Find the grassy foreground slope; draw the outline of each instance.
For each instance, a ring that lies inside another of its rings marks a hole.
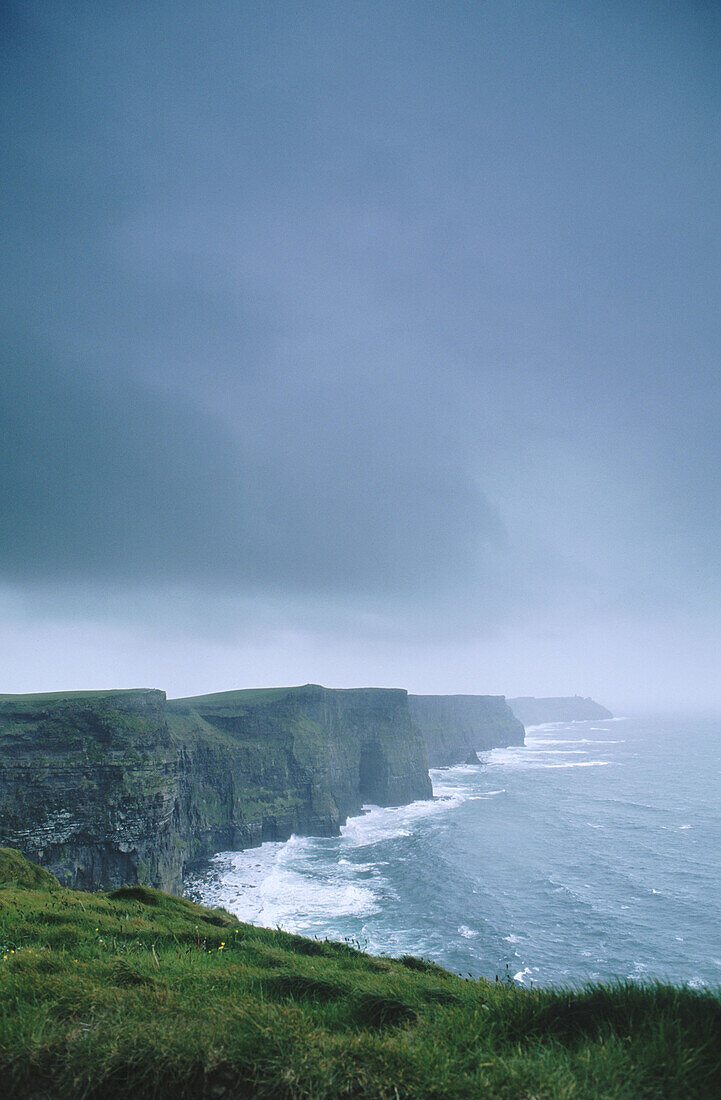
[[[704,1097],[720,1095],[721,995],[666,986],[597,986],[578,991],[525,991],[506,984],[464,980],[421,960],[373,958],[342,944],[319,942],[241,924],[222,910],[212,911],[139,885],[106,894],[71,892],[14,852],[0,848],[0,1084],[8,1097],[150,1097],[409,1098],[577,1098]]]

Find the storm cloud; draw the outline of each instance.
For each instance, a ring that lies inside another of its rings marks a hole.
[[[43,642],[80,619],[106,660],[86,670],[83,644],[62,668],[78,681],[119,675],[169,684],[181,645],[194,652],[193,680],[178,691],[230,686],[216,677],[292,679],[294,644],[312,657],[297,671],[328,683],[383,678],[422,690],[595,691],[639,700],[675,690],[658,668],[673,668],[711,703],[706,647],[718,623],[720,257],[718,200],[719,18],[714,5],[664,5],[279,3],[110,5],[20,3],[3,5],[2,238],[2,412],[0,577],[5,585],[11,689],[63,686],[43,679]],[[118,632],[136,632],[146,664],[118,665]],[[648,677],[638,638],[651,636],[657,669],[636,693],[629,676]],[[685,662],[673,656],[685,637]]]

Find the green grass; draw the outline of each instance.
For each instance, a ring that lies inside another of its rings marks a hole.
[[[7,704],[12,706],[19,705],[25,705],[34,706],[47,703],[86,701],[94,702],[118,697],[144,694],[152,689],[139,688],[137,689],[117,689],[97,690],[18,694],[0,694],[0,705]]]
[[[169,704],[186,705],[192,707],[210,708],[223,710],[227,708],[233,709],[244,706],[262,704],[279,700],[291,693],[295,695],[311,693],[318,690],[318,685],[307,684],[299,686],[252,689],[242,689],[213,693],[205,695],[168,700]]]
[[[321,942],[241,924],[222,910],[212,911],[144,887],[128,887],[107,895],[66,891],[14,853],[0,849],[0,1084],[8,1097],[62,1098],[261,1097],[335,1100],[341,1096],[409,1100],[486,1097],[552,1100],[714,1097],[721,1095],[721,995],[668,986],[619,984],[572,990],[523,990],[504,982],[466,981],[422,960],[373,958],[342,944]]]

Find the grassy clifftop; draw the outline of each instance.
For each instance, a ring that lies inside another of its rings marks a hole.
[[[526,991],[503,982],[467,981],[420,960],[372,958],[344,944],[320,942],[244,925],[225,913],[139,886],[93,895],[62,889],[52,877],[6,849],[0,851],[0,1083],[9,1097],[64,1098],[258,1097],[317,1100],[345,1097],[408,1100],[498,1098],[560,1100],[717,1096],[721,1040],[721,995],[666,986],[602,985],[577,991]]]

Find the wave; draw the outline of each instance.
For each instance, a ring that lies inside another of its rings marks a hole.
[[[622,744],[626,741],[601,739],[538,739],[534,738],[530,742],[526,741],[526,747],[534,747],[537,745],[588,745],[611,744]]]
[[[525,725],[526,734],[532,731],[540,730],[555,731],[565,728],[571,728],[572,723],[562,722],[550,722],[546,723]]]
[[[526,967],[513,976],[513,980],[522,985],[528,984],[532,985],[534,980],[533,975],[541,972],[538,967]]]
[[[320,930],[326,928],[329,914],[336,918],[347,916],[368,916],[378,913],[380,909],[376,895],[370,887],[345,881],[336,882],[326,876],[316,878],[303,871],[293,871],[277,866],[263,884],[261,890],[262,906],[257,914],[256,922],[268,927],[281,926],[291,931],[306,931],[315,927]]]
[[[587,755],[587,750],[579,749],[557,749],[559,748],[547,749],[538,749],[536,755],[540,756],[569,755]]]
[[[434,798],[430,800],[420,800],[400,807],[380,807],[372,805],[365,806],[363,815],[350,818],[340,831],[342,845],[353,848],[366,847],[390,839],[412,835],[420,821],[424,819],[446,814],[469,799],[473,793],[471,790],[439,785],[434,788]]]
[[[516,770],[554,769],[599,766],[608,766],[612,763],[617,763],[607,760],[594,760],[557,763],[549,763],[543,759],[549,755],[555,755],[554,751],[537,749],[532,745],[494,749],[487,754],[486,761],[488,765]],[[559,755],[566,755],[575,754],[577,750],[570,750],[566,753],[558,749]],[[578,755],[587,755],[583,750],[578,750]]]
[[[327,926],[329,914],[340,917],[373,915],[380,910],[374,885],[359,877],[377,869],[367,864],[354,864],[349,861],[326,862],[320,869],[314,869],[311,857],[317,853],[317,839],[294,837],[285,842],[268,842],[257,849],[220,853],[210,861],[208,872],[201,881],[190,883],[188,892],[208,904],[224,907],[244,921],[270,927],[280,926],[290,931],[321,931]]]
[[[207,904],[222,906],[250,923],[305,933],[328,932],[330,913],[334,919],[370,917],[381,911],[377,891],[385,886],[382,870],[385,861],[374,860],[361,862],[349,857],[355,850],[370,849],[383,842],[413,836],[423,820],[447,814],[475,794],[470,788],[441,788],[436,797],[397,807],[365,806],[363,814],[348,819],[337,838],[293,837],[283,842],[266,842],[258,848],[217,854],[210,862],[207,873],[198,881],[188,881],[188,893]],[[479,792],[478,797],[488,797],[505,791]]]
[[[540,763],[534,766],[543,769],[561,769],[612,766],[615,762],[603,760],[593,760],[591,761],[584,761],[553,764]]]

